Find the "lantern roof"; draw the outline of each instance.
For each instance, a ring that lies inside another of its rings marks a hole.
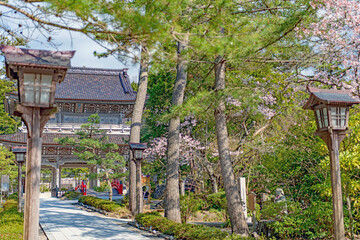
[[[344,90],[322,89],[312,88],[314,87],[309,87],[308,89],[311,95],[310,96],[308,100],[303,107],[305,109],[314,109],[314,107],[321,104],[330,105],[344,105],[351,106],[351,105],[360,103],[360,102],[352,97],[351,92],[352,91]]]
[[[13,153],[26,153],[27,149],[27,147],[19,146],[15,146],[17,147],[12,147],[11,149]]]
[[[131,149],[136,150],[145,150],[147,147],[147,143],[129,143]]]
[[[66,68],[70,67],[70,60],[76,52],[74,51],[55,51],[43,50],[31,49],[19,48],[12,46],[0,45],[0,50],[4,53],[5,57],[6,64],[13,65],[30,66],[34,67],[57,68]]]

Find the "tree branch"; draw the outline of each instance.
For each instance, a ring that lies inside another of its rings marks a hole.
[[[286,36],[295,29],[298,25],[303,19],[302,15],[297,22],[292,27],[279,37],[262,47],[257,50],[256,52],[258,52],[268,47],[277,42]],[[307,12],[310,8],[310,5],[306,10]]]
[[[8,3],[3,1],[0,1],[0,6],[3,6],[9,8],[18,12],[30,19],[40,24],[42,24],[62,29],[64,29],[72,31],[84,33],[101,34],[109,34],[127,36],[132,36],[132,39],[134,39],[133,35],[134,36],[145,35],[150,35],[150,33],[137,33],[118,31],[105,30],[103,29],[91,30],[87,29],[88,24],[85,27],[81,28],[76,28],[65,25],[58,24],[53,22],[43,20],[28,12],[23,10],[24,9],[19,8]]]

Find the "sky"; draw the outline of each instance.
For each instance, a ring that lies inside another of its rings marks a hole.
[[[78,32],[72,32],[65,30],[53,30],[51,34],[47,33],[42,34],[40,31],[35,28],[24,29],[25,26],[33,26],[30,20],[22,15],[15,12],[5,7],[0,6],[0,15],[1,13],[0,25],[12,29],[12,31],[24,36],[29,40],[28,46],[17,46],[20,47],[28,47],[33,49],[54,50],[52,51],[61,50],[75,50],[76,52],[71,61],[71,65],[75,67],[105,68],[110,69],[117,69],[128,68],[128,73],[130,77],[130,81],[138,82],[139,66],[138,64],[135,65],[130,62],[125,65],[112,56],[100,59],[94,56],[94,51],[101,53],[105,51],[105,49],[85,35]],[[53,44],[49,44],[47,40],[50,35],[51,39]],[[0,65],[3,64],[3,57],[0,56]],[[10,0],[10,3],[16,4],[16,0]],[[19,23],[23,26],[20,30]]]
[[[137,82],[139,71],[139,64],[134,65],[130,63],[128,65],[124,65],[114,57],[110,56],[106,58],[98,58],[93,55],[94,51],[101,52],[105,51],[103,47],[96,43],[92,40],[84,35],[83,34],[74,32],[70,33],[65,30],[59,30],[56,34],[52,36],[53,41],[57,46],[56,48],[48,43],[46,39],[40,36],[29,42],[29,47],[33,49],[58,50],[75,50],[76,52],[74,56],[71,60],[71,66],[78,67],[104,68],[111,69],[116,69],[129,68],[128,72],[131,81]]]

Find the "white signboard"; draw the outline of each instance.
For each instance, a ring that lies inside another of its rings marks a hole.
[[[1,175],[1,191],[4,192],[8,192],[9,190],[9,184],[10,182],[9,175]]]
[[[244,177],[240,177],[239,180],[239,186],[240,196],[244,213],[245,219],[247,219],[247,201],[246,184],[246,178]]]

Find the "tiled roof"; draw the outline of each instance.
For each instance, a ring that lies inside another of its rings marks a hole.
[[[45,66],[68,67],[70,67],[70,58],[74,55],[75,51],[56,51],[40,50],[20,48],[14,47],[12,46],[0,45],[0,49],[5,55],[6,63],[11,64],[30,65]]]
[[[108,101],[128,101],[133,102],[136,98],[136,94],[131,87],[127,73],[127,69],[119,69],[121,70],[109,69],[85,68],[74,67],[68,69],[65,79],[62,83],[57,85],[55,98],[58,100],[80,100],[87,101],[85,100]]]
[[[21,143],[26,144],[27,138],[27,133],[23,132],[19,132],[19,133],[12,134],[0,135],[0,142],[6,142]],[[42,138],[42,143],[46,145],[57,144],[54,140],[56,138],[70,137],[74,137],[77,136],[73,134],[59,133],[45,133],[44,131]],[[126,140],[130,139],[128,135],[121,135],[111,134],[107,135],[109,139],[109,142],[119,144],[125,144],[125,140]]]

